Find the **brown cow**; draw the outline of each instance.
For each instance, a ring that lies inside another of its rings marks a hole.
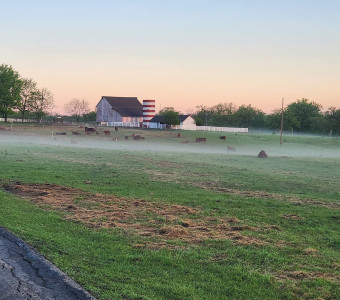
[[[135,140],[139,140],[144,139],[141,135],[134,135],[133,139]]]
[[[85,127],[85,133],[88,134],[92,133],[97,132],[95,128],[89,127]]]
[[[226,136],[220,136],[219,138],[222,140],[226,140]]]
[[[105,135],[110,135],[110,131],[109,130],[105,130],[103,131]]]

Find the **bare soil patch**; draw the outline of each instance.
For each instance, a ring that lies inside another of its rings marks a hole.
[[[197,185],[204,189],[216,191],[224,193],[240,195],[251,198],[259,198],[279,200],[285,200],[293,203],[299,205],[311,205],[320,206],[332,209],[340,209],[340,202],[324,202],[317,199],[307,198],[300,198],[293,196],[277,194],[260,191],[245,191],[229,188],[224,188],[217,185],[219,184],[208,182],[202,182]],[[291,219],[294,219],[292,216]]]
[[[201,209],[179,205],[174,205],[152,202],[140,199],[129,199],[110,195],[94,194],[77,189],[50,184],[28,184],[17,182],[2,185],[5,190],[30,201],[46,209],[62,212],[66,220],[78,221],[94,228],[119,228],[152,240],[144,245],[151,248],[160,248],[168,246],[166,241],[179,240],[192,244],[199,243],[206,239],[229,239],[235,243],[244,245],[249,244],[263,245],[268,242],[246,235],[242,231],[257,231],[256,227],[243,224],[236,218],[219,218],[203,216]]]
[[[323,279],[331,281],[340,282],[340,277],[334,274],[330,273],[315,272],[297,271],[288,271],[281,274],[278,274],[275,276],[277,280],[281,281],[288,280],[301,280],[299,281],[306,280]]]

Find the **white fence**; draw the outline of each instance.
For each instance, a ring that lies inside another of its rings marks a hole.
[[[99,125],[102,126],[107,126],[116,127],[114,126],[121,127],[140,127],[141,122],[103,122]]]
[[[197,131],[204,131],[223,132],[242,133],[248,133],[248,128],[243,128],[223,127],[205,126],[185,125],[176,125],[171,127],[174,129],[190,130]]]

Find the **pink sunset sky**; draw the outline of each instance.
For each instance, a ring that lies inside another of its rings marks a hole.
[[[0,50],[1,64],[11,65],[22,77],[34,79],[40,88],[48,88],[54,95],[55,113],[64,113],[64,105],[73,98],[86,99],[92,111],[102,96],[138,97],[140,101],[144,99],[156,99],[156,109],[171,106],[183,113],[192,112],[199,105],[211,106],[225,102],[232,102],[237,105],[250,104],[268,113],[280,107],[282,97],[287,104],[303,97],[321,104],[324,110],[332,106],[340,107],[340,1],[289,0],[283,1],[223,0],[202,1],[198,0],[166,1],[146,0],[104,1],[37,1],[11,0],[1,4],[0,35],[1,45]]]

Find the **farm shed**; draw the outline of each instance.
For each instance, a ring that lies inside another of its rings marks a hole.
[[[149,128],[162,129],[166,128],[167,125],[164,120],[164,116],[160,115],[156,115],[151,119],[149,124]],[[189,115],[179,115],[180,125],[179,124],[180,129],[187,129],[187,127],[196,127],[195,120]]]
[[[103,96],[99,102],[96,107],[96,120],[97,124],[107,126],[118,126],[139,127],[143,121],[143,106],[136,97],[117,97]]]

